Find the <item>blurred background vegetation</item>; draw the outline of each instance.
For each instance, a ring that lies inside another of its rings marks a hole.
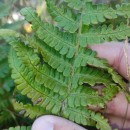
[[[11,71],[8,64],[8,55],[10,47],[6,42],[1,39],[0,40],[0,130],[4,129],[8,129],[9,127],[21,125],[28,125],[32,124],[32,120],[23,117],[22,114],[24,114],[24,111],[22,111],[18,113],[14,110],[14,106],[12,104],[12,100],[15,96],[16,100],[23,100],[26,102],[30,102],[28,101],[30,100],[15,92],[15,86],[13,81],[11,78]],[[21,16],[19,12],[21,8],[28,6],[35,7],[38,13],[41,17],[43,19],[48,20],[50,19],[47,14],[45,1],[43,0],[0,0],[0,28],[6,28],[16,30],[22,33],[30,33],[32,32],[31,25],[25,22],[23,16]]]

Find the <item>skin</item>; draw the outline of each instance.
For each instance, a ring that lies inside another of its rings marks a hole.
[[[108,119],[110,123],[113,128],[117,128],[120,130],[130,130],[130,103],[129,105],[124,94],[122,93],[118,93],[115,98],[107,104],[107,109],[104,113],[104,114]],[[97,51],[98,55],[98,57],[107,59],[110,65],[114,67],[126,80],[129,80],[129,78],[127,74],[126,58],[124,54],[124,44],[122,43],[110,42],[112,43],[106,43],[98,45],[90,46],[89,47],[94,50]],[[87,130],[82,127],[72,122],[62,118],[56,116],[46,115],[48,116],[43,116],[37,119],[34,123],[32,127],[32,130]],[[128,48],[128,62],[130,66],[130,45]],[[124,125],[123,125],[124,119],[126,119]],[[128,111],[127,108],[127,104],[128,106]],[[127,112],[127,117],[126,114],[126,110]],[[122,127],[123,126],[123,129]]]

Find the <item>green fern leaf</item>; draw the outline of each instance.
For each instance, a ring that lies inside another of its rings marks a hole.
[[[46,61],[52,68],[57,69],[58,72],[63,72],[64,77],[65,76],[69,76],[71,72],[72,68],[72,65],[70,64],[70,60],[65,58],[62,57],[64,56],[59,55],[59,53],[45,44],[44,42],[39,39],[35,37],[34,37],[30,39],[28,39],[31,45],[31,46],[36,47],[36,48],[42,55],[44,59],[44,61]]]
[[[59,29],[51,25],[45,24],[44,25],[44,26],[39,29],[37,33],[38,37],[51,47],[54,47],[55,50],[60,52],[61,55],[66,55],[67,58],[72,58],[74,55],[76,51],[75,43],[76,41],[76,35],[67,33],[60,32]],[[43,36],[44,34],[44,38]]]
[[[102,90],[104,94],[103,98],[104,102],[110,101],[110,98],[111,100],[114,96],[114,94],[115,96],[117,92],[118,93],[120,89],[119,86],[118,86],[115,84],[116,85],[112,84],[107,86]],[[107,93],[110,91],[111,91],[111,93]]]
[[[65,108],[64,111],[64,116],[68,118],[69,118],[69,120],[73,121],[79,124],[86,125],[90,125],[94,124],[92,125],[96,124],[97,128],[101,128],[99,129],[104,130],[104,128],[108,130],[111,130],[111,127],[109,125],[107,120],[105,119],[104,118],[101,114],[97,113],[91,111],[80,107],[81,108]],[[93,121],[91,120],[90,119],[90,118],[94,120]]]
[[[27,77],[28,77],[33,78],[27,75],[26,76],[25,75],[26,74],[27,74],[27,71],[24,75],[24,71],[23,69],[26,68],[20,65],[22,64],[18,62],[20,62],[18,59],[16,63],[17,56],[16,58],[16,54],[13,54],[12,58],[10,62],[11,64],[13,64],[11,63],[15,64],[15,68],[13,68],[13,71],[17,68],[17,69],[22,77],[24,77],[24,79],[23,81],[23,78],[21,81],[20,77],[19,79],[17,74],[17,76],[16,75],[16,72],[13,72],[13,77],[15,80],[15,77],[17,77],[17,78],[15,81],[18,85],[19,84],[21,85],[17,87],[19,88],[17,89],[22,90],[22,94],[26,94],[30,91],[31,92],[32,90],[30,89],[34,88],[34,87],[33,86],[34,86],[36,87],[35,88],[35,90],[39,92],[40,90],[40,92],[42,91],[42,95],[43,93],[43,88],[41,91],[39,88],[38,90],[36,86],[35,85],[35,84],[34,82],[32,87],[26,83],[25,82],[24,80],[27,80],[25,81],[28,82],[29,82],[29,78],[28,80]],[[52,110],[54,113],[57,109],[57,107],[54,107],[53,110],[52,107],[55,105],[54,101],[52,102],[50,102],[48,98],[44,101],[46,102],[42,102],[39,104],[37,104],[42,106],[43,103],[44,105],[43,107],[47,106],[46,107],[47,110],[51,110],[52,109]],[[82,105],[86,105],[85,106],[88,104],[83,104],[84,100],[85,102],[86,96],[84,99],[83,96],[81,96]],[[95,99],[95,98],[94,96],[93,98],[94,100],[89,100],[91,101],[89,102],[93,101],[91,102],[93,103],[96,102],[96,104],[98,103],[95,101],[94,101]],[[100,100],[101,100],[100,103],[102,104],[102,100],[100,99],[100,97],[98,101]],[[15,63],[12,62],[14,62],[13,58],[14,60],[15,58]],[[21,68],[21,71],[20,73],[20,69],[18,69],[19,68]],[[10,66],[14,67],[14,65],[12,65]],[[30,88],[27,87],[28,86],[30,86]],[[29,116],[33,117],[32,115]],[[25,79],[25,78],[25,76],[27,78]],[[88,97],[87,101],[89,99]],[[50,103],[49,104],[49,105],[46,104]],[[77,100],[76,98],[75,101]],[[58,104],[57,106],[59,107]],[[70,106],[72,107],[71,104]],[[15,43],[14,45],[16,45]],[[34,75],[33,73],[32,75]],[[34,96],[33,94],[32,96]],[[26,85],[26,88],[25,87]],[[97,96],[98,98],[98,95]],[[18,74],[18,72],[17,73]]]
[[[65,2],[67,2],[69,7],[73,8],[77,10],[80,10],[82,7],[83,6],[81,0],[75,0],[77,1],[73,0],[65,0]]]
[[[68,4],[68,6],[74,9],[79,10],[83,9],[82,18],[83,24],[87,25],[94,24],[98,24],[99,22],[102,23],[100,22],[105,22],[107,18],[108,19],[114,19],[118,17],[118,15],[123,16],[125,16],[130,17],[130,12],[129,10],[130,4],[126,4],[118,5],[117,4],[116,9],[113,8],[108,5],[103,4],[95,5],[91,2],[93,0],[82,0],[84,1],[78,0],[75,1],[71,0],[65,0]]]
[[[72,58],[76,52],[76,50],[77,50],[75,46],[76,40],[76,35],[74,35],[67,33],[60,32],[57,28],[51,25],[45,24],[44,23],[39,25],[42,26],[39,29],[37,33],[38,37],[42,40],[48,45],[53,48],[57,51],[59,51],[60,54],[63,55],[67,54],[66,58]],[[96,53],[90,50],[91,49],[86,50],[86,49],[84,50],[85,54],[80,53],[76,59],[75,58],[75,63],[73,64],[77,65],[74,67],[78,67],[82,61],[83,66],[86,66],[86,64],[92,65],[97,67],[101,66],[99,67],[107,68],[105,61],[96,59]],[[39,17],[37,15],[34,17],[32,13],[33,12],[35,12],[31,10],[33,9],[27,8],[24,9],[30,13],[25,14],[24,12],[24,15],[28,17],[27,18],[27,20],[31,20],[30,16],[27,15],[30,15],[33,17],[33,23],[35,22],[36,25],[37,21],[35,17]],[[58,61],[55,63],[53,63],[53,64],[58,66]],[[84,55],[88,55],[88,52],[90,55],[88,57]],[[68,67],[68,71],[70,68],[72,67]],[[64,71],[60,71],[58,72],[62,72]],[[69,71],[68,76],[70,73]],[[29,16],[30,19],[28,19]],[[22,12],[23,14],[23,9]],[[103,61],[104,63],[101,62]],[[44,34],[44,38],[43,36]],[[52,61],[54,62],[54,60]],[[65,70],[67,70],[66,68]],[[40,21],[39,22],[40,24]],[[71,42],[68,42],[69,41]]]
[[[30,8],[26,8],[22,10],[21,9],[21,13],[26,16],[26,20],[31,21],[33,24],[33,29],[34,27],[37,31],[38,30],[37,34],[39,38],[45,42],[45,43],[51,47],[54,47],[55,50],[60,52],[61,56],[62,55],[68,54],[67,55],[68,58],[72,58],[74,55],[76,51],[75,43],[76,41],[76,35],[72,34],[71,36],[69,33],[64,33],[60,31],[59,30],[59,29],[55,27],[50,24],[46,24],[42,22],[41,21],[39,18],[37,13],[34,13],[34,10]],[[39,29],[39,25],[41,26]],[[44,38],[43,36],[44,34]]]
[[[126,3],[128,4],[116,5],[117,10],[117,14],[122,16],[130,18],[130,13],[129,9],[130,7],[130,3]]]
[[[65,0],[65,2],[67,2],[69,7],[70,7],[76,10],[79,10],[84,7],[85,2],[89,2],[93,0]]]
[[[97,122],[93,121],[90,119],[91,115],[91,111],[83,108],[76,108],[66,107],[68,108],[64,108],[63,115],[64,117],[69,119],[70,120],[83,125],[91,125],[96,123]]]
[[[46,86],[44,87],[49,87],[49,89],[53,90],[53,91],[58,93],[62,95],[64,95],[67,91],[67,85],[68,84],[64,83],[66,79],[67,82],[67,78],[63,76],[59,73],[57,72],[53,69],[45,64],[42,65],[40,62],[40,59],[37,54],[34,53],[33,49],[29,48],[29,47],[24,45],[24,43],[23,43],[18,40],[19,41],[14,41],[10,43],[14,48],[17,53],[17,54],[19,57],[24,63],[25,64],[34,72],[34,75],[36,75],[36,78],[35,78],[38,83],[43,84]],[[26,53],[27,55],[24,54]]]
[[[57,8],[59,7],[55,6],[54,2],[49,0],[46,1],[48,6],[48,10],[50,13],[54,18],[57,23],[58,21],[58,25],[63,28],[65,29],[63,30],[66,30],[72,33],[74,33],[79,27],[79,21],[78,17],[77,19],[75,19],[72,17],[72,13],[71,10],[69,10],[65,11],[65,9]]]
[[[74,67],[80,68],[79,67],[88,65],[101,68],[106,69],[109,67],[106,60],[105,59],[101,59],[97,58],[97,53],[94,51],[88,48],[89,49],[85,48],[81,48],[80,52],[76,58],[75,59],[74,63]]]
[[[17,126],[15,127],[11,127],[7,130],[31,130],[31,126]]]
[[[101,107],[105,106],[104,105],[102,98],[100,97],[96,91],[89,87],[88,86],[83,88],[81,85],[79,88],[73,90],[72,92],[68,97],[67,101],[69,106],[72,107],[78,107],[82,106],[93,105]]]
[[[18,111],[21,111],[21,114],[23,111],[24,116],[29,117],[32,119],[34,119],[42,115],[49,113],[50,112],[47,112],[44,108],[39,106],[40,105],[34,105],[36,106],[29,104],[23,104],[21,101],[20,103],[13,101],[14,109]]]
[[[98,43],[96,44],[102,43],[106,41],[114,41],[121,40],[125,39],[127,35],[130,36],[130,27],[123,23],[120,24],[120,25],[115,28],[114,27],[113,25],[105,26],[107,25],[99,26],[100,27],[96,28],[95,27],[90,29],[88,32],[89,33],[83,34],[81,34],[80,37],[80,45],[84,47],[86,47],[87,44],[94,44]]]
[[[110,20],[123,17],[125,22],[129,15],[129,5],[123,5],[113,8],[107,5],[93,5],[91,0],[77,0],[73,1],[67,0],[59,5],[57,6],[53,1],[47,0],[48,10],[53,19],[57,23],[54,25],[46,23],[40,19],[35,10],[29,7],[21,10],[21,12],[25,17],[28,22],[32,23],[32,27],[35,32],[33,36],[24,36],[8,30],[0,30],[0,37],[10,37],[8,40],[12,47],[9,58],[10,66],[12,69],[12,77],[15,81],[18,90],[22,95],[26,95],[31,100],[32,104],[15,103],[18,110],[22,109],[26,111],[25,116],[29,116],[30,118],[34,118],[44,114],[53,114],[64,117],[79,124],[95,126],[99,129],[104,130],[112,130],[107,120],[100,113],[96,113],[89,108],[92,106],[101,108],[105,108],[108,101],[112,100],[115,95],[119,92],[122,91],[126,93],[127,97],[129,97],[125,82],[123,81],[121,76],[109,65],[105,59],[101,59],[97,57],[97,53],[86,47],[89,44],[101,43],[106,41],[121,40],[126,38],[130,33],[128,25],[122,23],[116,27]],[[103,84],[102,93],[100,93],[93,88],[96,87]],[[103,23],[99,25],[99,28],[94,24]],[[104,22],[108,19],[108,23]]]
[[[96,114],[93,112],[92,111],[91,118],[93,118],[93,120],[97,121],[96,127],[101,130],[107,129],[105,130],[111,130],[111,127],[110,127],[107,119],[103,119],[105,118],[99,113],[96,113]]]
[[[91,85],[92,86],[93,86],[97,83],[101,83],[105,85],[113,83],[112,82],[112,78],[110,74],[106,74],[106,72],[100,72],[100,70],[94,68],[90,68],[88,67],[87,69],[87,66],[85,70],[84,67],[80,72],[75,75],[78,77],[79,77],[79,84],[81,85],[85,83],[87,83]]]
[[[130,17],[130,12],[128,8],[130,7],[130,4],[126,4],[118,5],[117,4],[116,9],[114,9],[108,5],[101,4],[97,5],[93,5],[92,3],[87,3],[85,8],[84,6],[83,16],[82,14],[83,24],[89,25],[92,24],[98,24],[100,22],[105,22],[107,18],[108,19],[114,19],[118,17],[118,15],[123,16],[125,16]]]
[[[58,113],[58,111],[59,111],[61,107],[61,103],[60,99],[59,95],[55,94],[56,93],[51,92],[47,89],[43,86],[45,85],[40,85],[39,83],[35,82],[34,76],[35,78],[35,76],[31,70],[27,69],[25,65],[21,63],[21,62],[17,57],[14,51],[13,50],[11,54],[12,56],[10,58],[10,65],[13,70],[12,74],[12,78],[16,79],[15,80],[15,83],[19,85],[16,87],[20,90],[22,90],[22,94],[24,95],[35,96],[33,95],[32,94],[32,90],[34,94],[35,90],[38,94],[39,92],[39,97],[36,93],[35,95],[37,100],[35,102],[41,97],[44,100],[41,100],[41,106],[46,107],[47,110],[52,110],[52,112]],[[30,93],[30,94],[27,93],[31,92]],[[32,96],[31,98],[33,98]]]
[[[107,5],[94,5],[91,3],[87,3],[85,8],[84,9],[82,16],[83,22],[83,24],[89,25],[92,24],[99,24],[97,23],[102,22],[106,21],[106,17],[108,19],[113,19],[117,18],[117,15],[115,10]]]

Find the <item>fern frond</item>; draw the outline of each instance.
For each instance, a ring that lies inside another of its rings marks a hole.
[[[113,81],[112,83],[112,78],[110,74],[106,74],[105,70],[103,73],[103,71],[101,72],[100,70],[93,68],[87,67],[85,68],[81,68],[83,69],[79,72],[77,72],[75,76],[78,77],[79,77],[79,84],[82,85],[82,84],[87,83],[91,85],[92,86],[93,86],[97,83],[101,83],[105,85],[114,83]]]
[[[96,124],[96,125],[99,130],[100,127],[100,130],[104,130],[104,128],[107,130],[111,130],[111,128],[109,124],[107,119],[104,118],[101,114],[93,112],[89,110],[88,110],[85,108],[79,107],[81,108],[73,108],[69,107],[71,108],[66,108],[64,109],[64,113],[63,113],[65,117],[69,118],[69,120],[73,121],[79,124],[86,125],[92,125]]]
[[[55,28],[54,30],[52,25],[45,24],[41,24],[41,27],[38,32],[38,36],[42,39],[52,47],[59,51],[63,54],[73,54],[72,57],[74,54],[74,53],[76,50],[76,48],[73,48],[74,51],[67,53],[67,46],[63,45],[63,40],[64,42],[67,37],[63,37],[59,39],[59,36],[65,35],[67,33],[61,33],[57,34],[58,29]],[[85,54],[82,53],[78,55],[75,59],[74,63],[74,67],[79,67],[80,65],[83,66],[90,65],[107,69],[109,69],[109,65],[108,67],[105,60],[100,60],[97,58],[96,57],[96,53],[89,49],[87,50],[86,50]],[[43,52],[43,56],[50,66],[54,68],[55,70],[55,68],[60,72],[64,72],[62,73],[66,76],[68,76],[71,72],[72,67],[70,63],[66,64],[63,60],[63,59],[57,61],[56,59],[57,59],[54,55],[56,56],[53,52],[53,57],[50,53],[49,49],[47,52],[48,47],[43,46],[43,43],[40,43],[40,51]],[[33,9],[27,8],[25,10],[25,13],[23,9],[22,12],[27,16],[27,20],[29,20],[33,19],[33,23],[35,23],[34,25],[37,23],[38,19],[40,24],[40,21],[37,17],[36,19],[37,16],[35,12],[35,18],[32,13],[31,10]],[[80,41],[81,47],[83,42],[86,43],[82,46],[84,47],[86,46],[87,40],[86,42],[82,36],[86,34],[82,34],[80,38],[81,38]],[[118,75],[114,76],[114,73],[112,73],[112,77],[119,77],[116,79],[120,79],[118,80],[119,82],[121,78]],[[72,41],[72,42],[76,42],[77,41],[73,40],[73,36],[71,39],[72,34],[71,36],[69,36]],[[35,42],[33,41],[34,44],[38,43],[37,45],[39,44],[38,40],[35,40]],[[95,41],[93,41],[94,43],[99,40],[95,38]],[[94,40],[91,36],[89,39]],[[49,61],[45,58],[48,57],[49,57]],[[61,56],[57,53],[58,58],[59,57]],[[91,35],[95,37],[95,35],[91,34]],[[104,37],[102,39],[106,40]],[[103,33],[105,32],[102,29]],[[107,37],[108,39],[108,35],[106,34]],[[102,33],[101,31],[101,35],[102,37]],[[86,35],[87,37],[90,35]],[[111,33],[111,30],[107,30],[110,31]],[[89,40],[88,42],[91,43]],[[48,28],[48,29],[46,28],[47,26]],[[122,29],[124,29],[123,26]],[[55,32],[55,29],[57,30]],[[43,31],[44,29],[45,31],[45,32]],[[52,31],[47,31],[50,30]],[[125,85],[124,83],[123,86]],[[31,17],[32,15],[32,19]],[[113,31],[115,31],[114,29]],[[118,31],[117,33],[119,33]],[[44,33],[44,37],[43,35]],[[69,35],[68,33],[67,35]],[[73,44],[74,47],[74,43]],[[45,52],[46,50],[46,54]],[[54,51],[50,51],[52,52]],[[50,58],[51,56],[51,60]],[[51,37],[52,36],[54,37]],[[58,39],[60,40],[57,40]],[[63,63],[65,64],[62,64]],[[116,82],[117,84],[117,81]]]
[[[33,28],[34,30],[39,28],[39,25],[41,25],[41,22],[40,17],[37,17],[38,15],[35,10],[30,7],[27,7],[25,8],[20,11],[23,16],[26,16],[26,20],[31,23],[33,24]]]
[[[102,90],[104,94],[103,98],[104,102],[108,102],[109,101],[114,97],[115,97],[115,96],[119,91],[120,90],[119,86],[118,86],[115,84],[109,84],[111,85],[107,85],[104,89],[103,87],[103,90]],[[111,93],[107,93],[110,91],[111,91]]]
[[[49,25],[44,23],[39,25],[41,27],[38,30],[37,34],[40,39],[44,41],[41,45],[45,43],[46,44],[53,48],[57,51],[62,55],[68,54],[65,56],[68,58],[72,58],[76,52],[77,49],[75,45],[77,41],[77,38],[75,34],[66,33],[62,32],[57,28],[52,25]],[[105,61],[97,59],[96,57],[96,53],[93,51],[89,49],[85,50],[84,51],[85,54],[82,54],[84,53],[79,54],[75,60],[75,64],[74,62],[75,67],[78,67],[81,63],[79,62],[83,62],[83,66],[86,66],[86,64],[92,65],[94,66],[106,68],[107,67],[105,63]],[[38,15],[36,14],[35,14],[36,16],[34,17],[31,11],[33,9],[27,8],[25,8],[25,12],[23,9],[22,11],[22,15],[24,11],[24,15],[27,16],[27,21],[33,19],[33,24],[35,21],[35,24],[38,23],[37,19]],[[54,65],[52,67],[56,67],[54,66],[55,65],[59,62],[57,61],[56,63],[53,63]],[[42,48],[41,48],[41,50],[46,50]],[[68,71],[69,69],[71,67],[68,67]],[[60,71],[58,72],[62,72],[64,71]],[[29,16],[30,19],[28,19]],[[34,41],[37,42],[37,40]],[[32,16],[33,18],[30,17]],[[45,58],[45,53],[44,56]],[[25,13],[26,11],[26,15]],[[87,54],[88,56],[87,58]],[[52,61],[54,62],[54,60]],[[40,24],[40,21],[39,22]]]
[[[105,130],[111,130],[111,128],[109,124],[107,119],[106,119],[99,113],[92,112],[91,114],[91,118],[97,122],[96,127],[97,128],[101,130],[107,129]]]
[[[18,40],[19,41],[14,41],[10,43],[14,48],[18,56],[24,63],[25,64],[30,68],[28,69],[32,69],[32,71],[36,77],[37,78],[35,78],[38,83],[43,84],[48,88],[62,95],[66,94],[67,90],[67,88],[68,88],[66,83],[64,82],[67,81],[67,78],[63,76],[52,68],[48,66],[45,64],[42,65],[40,62],[40,59],[38,55],[34,53],[33,49],[29,48],[29,47],[24,45],[24,43],[22,43],[22,42]],[[26,52],[26,56],[25,54]]]
[[[68,86],[66,81],[66,85],[65,83],[66,78],[56,72],[55,70],[50,71],[51,69],[46,66],[46,64],[43,65],[43,69],[40,62],[39,64],[40,59],[39,59],[38,55],[34,54],[33,50],[30,48],[29,48],[19,41],[12,41],[11,44],[17,52],[17,54],[22,61],[27,65],[30,70],[31,68],[33,72],[34,70],[34,74],[32,75],[36,75],[36,80],[38,80],[38,83],[42,84],[42,83],[47,87],[48,87],[55,92],[57,92],[61,94],[66,94],[67,92]],[[91,74],[92,75],[85,75],[83,76],[90,77],[92,76],[92,78],[87,78],[89,84],[90,83],[92,85],[96,84],[98,82],[102,81],[102,83],[106,82],[106,84],[108,84],[112,82],[108,80],[108,77],[106,77],[106,80],[104,80],[105,78],[96,78],[97,76],[97,72],[96,72],[92,74],[92,71],[89,71],[92,69],[88,68],[88,70]],[[83,78],[83,77],[78,75],[81,75],[79,74],[78,74],[74,77],[78,77],[79,76],[82,80]],[[92,84],[93,80],[90,79],[94,79],[94,75],[95,75],[95,83]],[[25,89],[27,93],[28,91],[29,93],[28,89]],[[100,72],[101,76],[98,75],[100,77],[102,77],[103,73],[102,75]],[[85,80],[82,82],[85,83]],[[36,98],[40,98],[40,96]],[[63,79],[65,80],[60,80]],[[64,88],[65,85],[65,90]],[[26,56],[25,54],[26,52]],[[35,97],[34,95],[33,97]],[[85,100],[84,98],[83,100]],[[81,83],[81,80],[80,81]],[[87,90],[86,91],[87,93]],[[22,93],[23,95],[23,92]],[[94,98],[93,99],[94,101]]]
[[[88,48],[82,48],[79,53],[77,57],[75,59],[74,63],[74,67],[76,67],[76,68],[88,65],[93,66],[98,68],[107,69],[109,67],[106,60],[104,59],[97,58],[97,53],[94,51]]]
[[[8,30],[0,30],[0,37],[12,37],[8,40],[13,47],[10,54],[10,66],[12,69],[12,77],[17,85],[17,89],[22,95],[26,95],[30,100],[31,104],[16,103],[18,110],[26,110],[25,116],[29,116],[30,118],[34,118],[44,114],[54,114],[65,117],[79,124],[86,125],[92,125],[102,130],[111,130],[108,121],[99,113],[89,110],[91,106],[102,108],[104,108],[108,101],[112,100],[118,92],[122,91],[128,94],[125,81],[119,75],[106,61],[105,59],[101,59],[97,57],[97,53],[88,48],[86,48],[88,44],[103,43],[101,42],[116,40],[121,40],[126,38],[126,36],[130,36],[130,29],[128,24],[126,25],[123,23],[116,27],[111,21],[111,19],[115,19],[120,17],[124,18],[124,22],[129,16],[129,5],[123,5],[113,8],[107,5],[93,5],[91,0],[77,0],[73,1],[67,0],[59,5],[57,6],[54,1],[46,0],[47,2],[48,9],[51,15],[57,23],[55,25],[46,23],[39,18],[35,10],[29,7],[21,10],[21,12],[25,17],[28,22],[32,23],[32,27],[35,32],[33,36],[24,36]],[[101,93],[93,89],[95,85],[103,85]],[[94,24],[103,23],[99,25],[99,28]],[[106,19],[110,19],[108,23],[105,23]]]
[[[63,116],[68,119],[77,123],[84,125],[92,125],[93,123],[93,126],[96,122],[91,120],[90,116],[91,118],[91,111],[83,108],[84,107],[80,108],[76,108],[66,107],[68,108],[64,108],[63,112]]]
[[[17,126],[15,127],[11,127],[7,130],[31,130],[31,126]]]
[[[126,38],[126,36],[130,36],[130,27],[127,25],[123,23],[120,24],[120,25],[115,28],[114,27],[113,25],[109,25],[109,26],[106,25],[100,26],[97,28],[94,27],[90,28],[90,29],[87,33],[83,34],[80,35],[80,44],[82,47],[86,47],[87,44],[97,44],[102,43],[106,41],[113,41],[122,40]]]
[[[49,114],[49,112],[47,112],[44,108],[39,106],[40,105],[34,105],[36,106],[29,104],[23,104],[21,101],[20,103],[15,101],[13,101],[14,109],[17,111],[21,111],[22,114],[22,111],[25,117],[31,117],[29,118],[34,119],[40,116],[48,113]]]
[[[105,22],[107,18],[108,19],[114,19],[118,17],[119,16],[121,16],[126,17],[124,16],[130,17],[130,12],[128,8],[130,7],[130,4],[126,4],[118,5],[117,4],[116,9],[114,9],[108,5],[101,4],[97,5],[93,5],[92,3],[86,3],[86,7],[84,7],[83,16],[82,14],[83,24],[89,25],[92,24],[98,24],[99,22],[102,23],[100,22]]]
[[[69,95],[67,99],[68,105],[70,107],[78,107],[82,106],[86,107],[88,105],[92,105],[92,104],[96,106],[103,107],[104,105],[102,97],[99,96],[98,92],[94,90],[88,86],[84,86],[83,88],[83,86],[79,86],[79,88],[74,89]]]
[[[79,0],[73,1],[75,0],[65,0],[65,2],[67,2],[69,7],[73,8],[74,9],[79,10],[83,9],[82,18],[83,24],[88,25],[92,24],[96,24],[101,23],[106,21],[106,19],[114,19],[118,17],[119,16],[121,16],[126,17],[124,16],[130,17],[130,12],[129,10],[130,4],[124,4],[118,5],[117,4],[116,9],[115,9],[111,7],[109,6],[111,5],[104,4],[94,5],[92,2],[92,0],[82,0],[84,1]]]
[[[86,7],[84,7],[84,10],[82,15],[83,23],[83,24],[87,25],[94,24],[99,24],[97,23],[106,21],[106,19],[113,19],[117,18],[117,15],[115,10],[111,7],[108,6],[110,5],[104,5],[100,4],[98,5],[94,5],[91,3],[86,3]]]
[[[126,5],[126,3],[119,5],[120,4],[116,5],[116,9],[118,10],[116,10],[118,15],[120,15],[126,18],[130,18],[130,12],[129,7],[130,9],[130,4],[129,1]]]
[[[42,40],[48,45],[51,47],[52,47],[62,55],[66,55],[67,58],[72,58],[74,55],[76,51],[75,42],[76,44],[76,36],[77,35],[73,34],[66,33],[59,31],[60,30],[52,25],[44,24],[44,26],[39,29],[37,33],[38,37]]]
[[[64,77],[65,76],[69,76],[71,72],[72,68],[72,66],[69,59],[67,59],[63,56],[62,56],[56,51],[48,46],[42,41],[39,39],[35,37],[34,37],[30,39],[28,39],[30,43],[30,45],[37,49],[39,53],[40,52],[41,53],[44,59],[44,61],[48,63],[52,68],[57,69],[58,72],[63,72]]]
[[[65,0],[65,2],[67,2],[69,7],[70,7],[76,10],[79,10],[84,7],[85,2],[89,1],[88,2],[93,0]]]
[[[48,8],[48,10],[52,16],[53,16],[55,21],[58,22],[58,26],[63,28],[63,29],[72,33],[74,33],[79,27],[79,18],[74,18],[72,14],[72,11],[68,9],[66,11],[63,7],[63,9],[59,8],[56,6],[55,5],[53,1],[47,0],[46,0]]]
[[[24,16],[25,15],[27,20],[32,22],[33,24],[33,26],[32,27],[36,29],[37,31],[38,29],[37,33],[38,37],[42,40],[48,45],[53,48],[57,51],[60,52],[61,55],[67,55],[68,58],[72,58],[74,55],[76,51],[75,42],[76,44],[76,35],[74,34],[64,33],[60,31],[59,30],[59,29],[50,24],[43,23],[39,18],[37,13],[35,13],[33,12],[35,11],[30,8],[26,8],[21,11],[21,12]]]
[[[35,75],[33,75],[33,72],[27,68],[26,67],[17,57],[14,51],[12,51],[10,55],[10,65],[13,70],[12,72],[12,76],[15,80],[15,84],[16,83],[18,84],[17,88],[20,90],[22,90],[22,94],[24,95],[27,94],[27,96],[29,92],[32,93],[32,91],[40,94],[39,95],[35,94],[37,100],[34,102],[36,102],[39,98],[39,96],[44,100],[41,100],[40,104],[42,105],[40,106],[46,107],[47,110],[52,110],[52,112],[57,113],[58,113],[60,109],[62,104],[61,101],[62,103],[62,98],[58,95],[53,92],[51,92],[47,89],[43,86],[45,85],[40,85],[39,83],[35,82],[35,78],[34,80]],[[31,94],[30,94],[28,95],[31,96],[35,96]],[[37,95],[38,97],[38,99],[37,99]],[[32,98],[34,97],[30,97]]]

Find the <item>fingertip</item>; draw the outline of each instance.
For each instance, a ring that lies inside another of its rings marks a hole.
[[[44,116],[37,118],[34,122],[32,126],[32,130],[54,130],[54,124],[52,123],[48,120],[49,116]],[[50,116],[50,118],[51,118],[51,117]]]
[[[32,127],[32,130],[86,130],[86,129],[74,123],[73,122],[60,117],[48,115],[40,117],[34,122],[34,123]]]
[[[97,54],[98,57],[107,59],[110,65],[113,65],[114,62],[117,57],[117,54],[119,54],[120,49],[122,45],[122,43],[112,42],[109,43],[107,42],[103,44],[97,44],[90,46],[91,49],[97,52],[98,56]]]
[[[125,49],[124,51],[125,44],[122,43],[124,42],[108,42],[110,43],[98,44],[89,46],[92,50],[96,51],[98,55],[96,56],[98,57],[106,59],[111,66],[113,66],[113,68],[115,68],[118,72],[119,73],[125,78],[128,80],[129,80],[129,78],[127,74],[128,73],[127,69],[128,71],[128,67],[130,64],[130,46],[127,47],[128,51],[127,53],[128,57],[125,56]],[[127,61],[128,63],[125,62]]]

